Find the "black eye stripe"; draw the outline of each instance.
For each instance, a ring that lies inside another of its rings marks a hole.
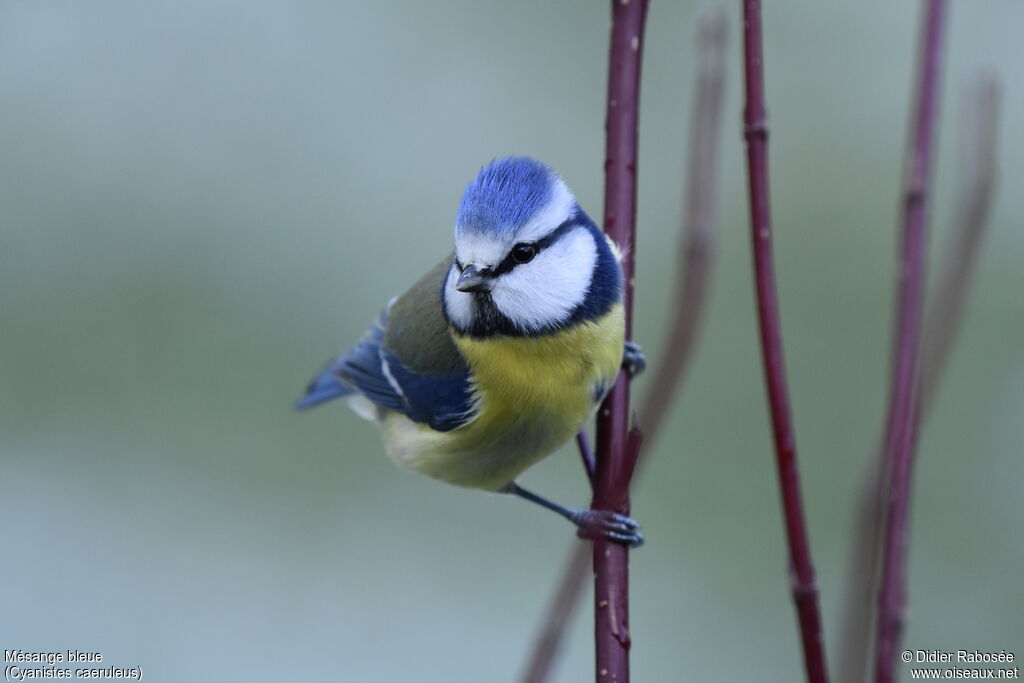
[[[539,240],[528,244],[534,247],[537,254],[556,242],[574,228],[580,225],[576,220],[575,215],[565,221],[549,234]],[[509,272],[520,263],[515,260],[510,252],[496,268],[491,272],[496,276]]]
[[[576,219],[576,216],[574,215],[562,223],[553,231],[540,240],[534,243],[539,251],[549,246],[560,239],[572,229],[581,225]]]

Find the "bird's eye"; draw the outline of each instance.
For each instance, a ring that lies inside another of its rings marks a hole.
[[[519,243],[514,246],[511,251],[512,258],[516,263],[523,264],[529,262],[536,256],[537,250],[536,245],[525,243]]]

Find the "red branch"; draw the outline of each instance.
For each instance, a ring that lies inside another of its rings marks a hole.
[[[672,321],[666,328],[662,354],[651,367],[658,369],[642,401],[640,413],[646,440],[638,465],[647,461],[651,442],[659,431],[693,357],[704,311],[715,250],[717,179],[723,88],[725,77],[726,14],[720,9],[703,16],[698,27],[697,74],[693,93],[684,218],[681,225],[680,260],[676,293],[666,314]],[[521,681],[525,683],[543,683],[549,679],[569,621],[578,606],[589,565],[590,547],[580,543],[573,546],[559,582],[541,622],[532,652]],[[578,439],[581,457],[593,485],[594,463],[585,435],[582,431]]]
[[[612,18],[606,123],[605,200],[604,229],[622,252],[626,338],[631,338],[635,236],[638,107],[642,46],[647,0],[612,0]],[[596,681],[603,682],[628,683],[630,637],[628,627],[628,549],[620,543],[594,541]],[[629,512],[629,486],[640,445],[639,432],[629,429],[629,383],[623,371],[600,408],[597,426],[596,477],[592,508]]]
[[[902,634],[906,599],[906,570],[912,467],[917,444],[919,419],[918,384],[920,333],[924,290],[927,202],[931,178],[932,150],[936,125],[945,0],[926,0],[918,61],[919,71],[907,153],[903,206],[903,227],[897,298],[893,363],[884,455],[886,461],[889,489],[881,586],[879,590],[875,679],[879,683],[888,683],[893,680],[896,657]]]
[[[744,0],[744,62],[746,105],[744,111],[744,134],[747,144],[748,169],[753,253],[763,364],[773,427],[776,456],[785,525],[790,555],[792,591],[799,620],[807,679],[813,683],[822,683],[828,680],[822,635],[817,589],[801,499],[795,440],[786,382],[779,310],[777,301],[771,240],[767,148],[768,127],[765,105],[760,1]]]

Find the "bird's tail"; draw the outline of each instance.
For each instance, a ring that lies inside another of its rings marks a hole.
[[[350,386],[342,381],[332,368],[328,367],[307,385],[304,395],[298,400],[294,406],[296,410],[305,410],[325,402],[353,394],[355,390]]]

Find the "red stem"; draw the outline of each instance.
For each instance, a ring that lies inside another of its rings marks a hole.
[[[659,431],[693,357],[698,331],[702,323],[715,247],[718,154],[721,125],[721,106],[725,73],[726,14],[720,9],[703,17],[698,28],[697,73],[692,104],[693,117],[690,134],[685,206],[680,253],[682,268],[677,279],[677,295],[667,313],[673,321],[666,329],[663,353],[652,366],[658,369],[642,402],[641,415],[646,441],[638,465],[646,461],[651,441]],[[543,617],[533,650],[521,681],[525,683],[542,683],[549,680],[570,619],[577,609],[589,566],[590,547],[575,543],[548,609]],[[578,441],[584,466],[593,485],[595,464],[583,431],[579,433]]]
[[[612,15],[606,131],[605,231],[618,246],[622,254],[626,338],[631,339],[635,234],[638,109],[642,41],[648,0],[612,0]],[[593,551],[595,582],[595,624],[596,682],[628,683],[630,638],[628,627],[628,550],[624,545],[608,541],[595,541]],[[629,384],[623,372],[600,408],[597,425],[596,480],[592,508],[629,512],[629,485],[639,448],[638,434],[629,430]]]
[[[888,683],[894,680],[896,657],[902,634],[906,599],[906,567],[912,469],[917,443],[919,418],[918,391],[918,359],[924,287],[927,204],[931,172],[932,149],[936,124],[945,0],[925,0],[919,59],[918,82],[911,127],[904,192],[902,245],[898,286],[894,358],[884,453],[888,467],[889,492],[885,534],[882,581],[878,597],[879,610],[876,637],[875,682]]]
[[[753,253],[763,365],[773,427],[776,458],[790,558],[792,591],[800,626],[807,680],[813,683],[822,683],[828,680],[822,635],[817,589],[801,499],[795,441],[786,382],[779,310],[777,302],[771,239],[767,151],[768,126],[765,105],[760,1],[744,0],[744,61],[746,104],[744,111],[744,134],[747,144],[748,169]]]

